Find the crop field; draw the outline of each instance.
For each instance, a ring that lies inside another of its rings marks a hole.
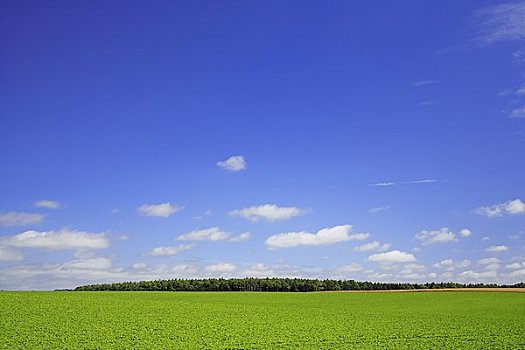
[[[0,349],[425,349],[525,349],[525,293],[478,292],[396,293],[322,293],[166,292],[0,292]]]

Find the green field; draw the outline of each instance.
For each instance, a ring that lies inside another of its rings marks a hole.
[[[0,349],[7,349],[430,349],[525,349],[525,294],[510,292],[408,292],[378,293],[266,293],[222,292],[0,292]]]

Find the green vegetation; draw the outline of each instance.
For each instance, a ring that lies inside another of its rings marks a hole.
[[[292,292],[330,291],[347,290],[396,290],[462,288],[525,288],[525,283],[522,282],[514,285],[481,284],[463,284],[450,282],[417,284],[418,283],[394,283],[360,282],[353,280],[326,280],[291,278],[267,278],[211,279],[180,279],[100,284],[96,284],[77,287],[76,291],[247,291]]]
[[[514,292],[468,292],[340,293],[266,293],[220,292],[216,293],[174,292],[0,292],[0,349],[328,349],[525,349],[525,294]]]

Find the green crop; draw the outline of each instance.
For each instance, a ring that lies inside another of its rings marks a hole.
[[[0,292],[0,349],[425,349],[525,349],[525,294],[512,292],[405,292],[383,293],[256,293],[231,292]]]

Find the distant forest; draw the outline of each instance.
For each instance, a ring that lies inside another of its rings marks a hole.
[[[484,284],[465,284],[449,282],[419,284],[415,283],[396,283],[360,282],[353,280],[333,280],[327,279],[323,280],[313,279],[285,278],[265,278],[211,279],[179,279],[101,284],[95,284],[76,287],[74,291],[243,291],[266,292],[305,292],[351,290],[397,290],[430,289],[461,288],[525,288],[525,281],[512,285]]]

